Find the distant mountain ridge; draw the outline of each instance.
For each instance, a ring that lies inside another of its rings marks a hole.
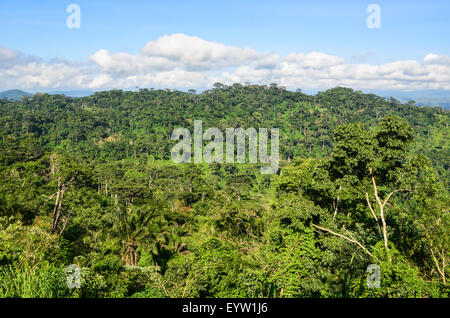
[[[0,92],[0,99],[5,98],[6,98],[13,101],[20,101],[22,97],[22,96],[26,96],[30,97],[34,95],[34,94],[18,89],[10,89],[12,90],[8,90]],[[65,95],[71,97],[83,97],[91,95],[95,92],[87,90],[75,90],[73,91],[56,91],[48,92],[49,95]]]
[[[450,95],[448,91],[442,90],[422,90],[420,91],[403,92],[401,91],[374,91],[375,94],[381,96],[389,97],[391,96],[399,100],[403,103],[406,103],[410,101],[415,101],[415,105],[420,106],[440,106],[445,109],[450,109]]]
[[[32,96],[32,94],[18,89],[11,89],[13,90],[9,90],[1,92],[0,93],[0,99],[5,98],[6,98],[13,101],[19,101],[22,97],[23,96],[28,96],[28,97]]]
[[[439,90],[437,91],[421,91],[411,92],[389,91],[374,91],[374,94],[388,98],[392,96],[403,103],[406,103],[413,100],[417,106],[432,106],[430,107],[439,106],[448,110],[450,109],[450,97],[446,91]],[[6,98],[13,101],[19,101],[24,96],[33,96],[33,94],[19,89],[12,89],[0,92],[0,98]],[[69,97],[85,97],[93,94],[96,92],[89,90],[74,90],[70,91],[56,91],[48,92],[49,95],[65,95]],[[372,92],[364,92],[368,94]]]
[[[407,102],[411,100],[415,100],[415,105],[420,106],[440,106],[445,109],[449,110],[450,108],[450,98],[436,98],[422,97],[419,97],[415,98],[410,98],[403,100],[404,99],[400,100],[403,102]]]
[[[53,95],[65,95],[71,97],[84,97],[92,95],[94,92],[95,91],[85,90],[75,90],[71,91],[53,91],[48,93],[48,94]]]

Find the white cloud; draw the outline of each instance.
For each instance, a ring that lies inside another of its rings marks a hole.
[[[249,48],[242,48],[204,40],[198,37],[181,34],[165,35],[145,45],[138,54],[123,52],[112,53],[104,49],[99,50],[90,56],[89,61],[74,63],[63,60],[46,61],[21,54],[11,49],[0,46],[0,89],[19,88],[33,90],[82,89],[98,89],[146,87],[168,88],[210,88],[214,82],[218,81],[230,84],[235,82],[246,83],[268,84],[275,82],[290,89],[322,89],[337,86],[347,86],[357,89],[419,90],[430,89],[439,89],[450,90],[450,57],[446,55],[427,54],[422,61],[410,60],[403,60],[377,65],[372,65],[365,63],[348,63],[344,58],[319,52],[302,53],[296,52],[283,56],[277,54],[258,52]]]
[[[254,61],[252,63],[256,69],[275,69],[278,65],[281,59],[279,55],[275,54],[267,54],[267,55],[260,57],[262,58],[257,59]]]
[[[91,89],[97,89],[110,85],[113,81],[113,80],[110,75],[106,74],[100,74],[96,76],[88,83],[87,87]]]
[[[175,68],[177,64],[163,57],[154,57],[144,56],[140,54],[134,55],[127,53],[121,53],[111,54],[106,50],[103,49],[90,56],[90,60],[92,61],[101,67],[102,71],[107,72],[130,75],[131,74],[138,74],[153,71],[166,71]]]
[[[227,83],[232,84],[230,83],[242,82],[240,83],[248,82],[258,84],[262,84],[270,82],[271,77],[272,73],[270,70],[266,69],[256,68],[249,66],[242,66],[238,68],[234,73],[223,72],[223,77]]]
[[[20,54],[16,51],[2,46],[0,46],[0,63],[10,61],[18,58]]]
[[[238,66],[242,64],[259,58],[261,54],[251,49],[231,46],[215,42],[207,41],[195,36],[190,36],[183,34],[174,34],[169,36],[167,35],[161,37],[154,42],[147,43],[142,49],[142,54],[154,57],[162,57],[179,63],[188,68],[197,69],[207,69],[234,66]]]
[[[314,51],[308,54],[298,53],[293,53],[287,56],[285,60],[289,62],[295,63],[302,67],[307,67],[315,69],[321,69],[345,63],[345,59],[335,56],[328,55],[320,52],[314,52]]]
[[[448,67],[450,64],[450,57],[446,55],[438,55],[430,53],[431,54],[427,54],[424,59],[424,63],[429,64],[447,65]]]

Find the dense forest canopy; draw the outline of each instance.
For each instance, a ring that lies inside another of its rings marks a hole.
[[[205,92],[143,89],[135,92],[118,90],[99,92],[87,97],[73,98],[62,95],[36,94],[16,102],[0,99],[0,297],[410,297],[448,297],[449,207],[449,111],[415,105],[339,87],[312,95],[289,91],[275,84],[267,86],[233,84],[229,86],[218,83]],[[194,120],[202,120],[204,128],[280,128],[280,171],[274,175],[261,175],[256,164],[176,164],[171,161],[171,132],[179,126],[193,130]],[[75,263],[81,268],[82,288],[67,289],[65,267]],[[381,288],[368,288],[366,268],[376,263],[381,270]]]

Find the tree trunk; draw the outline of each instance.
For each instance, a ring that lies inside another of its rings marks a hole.
[[[373,175],[373,171],[374,170],[370,169],[370,174],[373,176],[371,177],[374,190],[374,194],[378,205],[380,210],[380,217],[382,225],[382,230],[384,245],[389,262],[391,262],[391,257],[388,245],[387,230],[387,225],[385,220],[384,209],[385,206],[389,199],[395,191],[390,192],[384,201],[385,202],[382,202],[378,194],[378,190],[375,179]]]

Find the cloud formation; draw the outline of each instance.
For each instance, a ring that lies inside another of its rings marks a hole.
[[[2,46],[0,46],[0,63],[5,62],[6,62],[17,59],[18,58],[20,54],[16,51]]]
[[[63,60],[51,61],[44,61],[21,54],[14,50],[0,46],[0,89],[19,88],[32,90],[81,89],[92,89],[96,90],[116,88],[127,89],[138,87],[173,88],[208,88],[218,81],[227,84],[238,82],[243,83],[269,84],[275,82],[290,89],[323,89],[338,86],[346,86],[358,89],[418,90],[433,89],[450,90],[450,56],[445,55],[427,54],[422,61],[404,60],[377,65],[362,63],[349,63],[344,58],[320,52],[294,52],[285,56],[272,53],[259,52],[246,47],[242,48],[205,40],[198,37],[181,34],[160,36],[156,41],[149,42],[136,54],[121,52],[114,53],[101,49],[91,55],[88,61],[75,63]]]
[[[219,43],[204,40],[198,37],[192,36],[188,36],[184,34],[172,34],[174,35],[160,37],[157,41],[147,43],[141,50],[142,54],[148,57],[160,57],[172,62],[178,63],[189,69],[196,70],[209,70],[215,68],[219,68],[242,65],[256,59],[260,58],[261,54],[249,48],[242,48],[230,46]]]

